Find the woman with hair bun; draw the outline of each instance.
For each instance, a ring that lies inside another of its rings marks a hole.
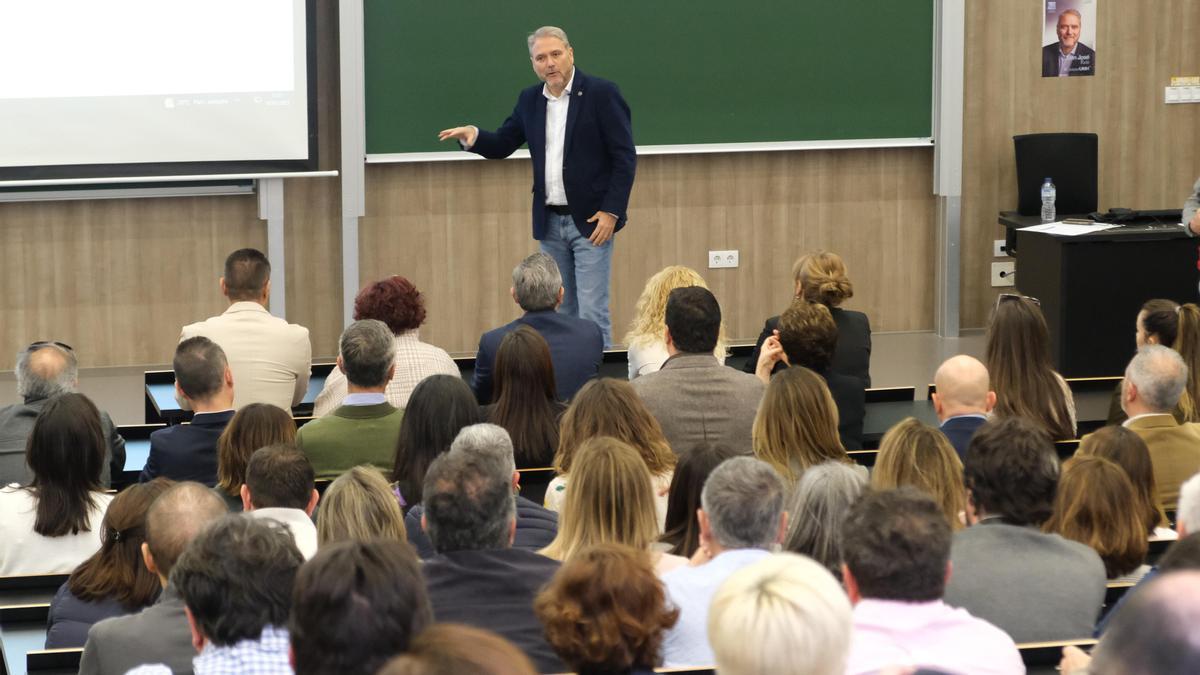
[[[842,304],[853,296],[853,285],[848,277],[845,264],[838,254],[825,251],[803,254],[793,265],[794,296],[827,306],[837,326],[838,337],[831,369],[836,373],[860,379],[864,388],[870,388],[870,373],[871,331],[868,318],[864,313],[840,308]],[[779,315],[768,318],[756,343],[752,356],[746,363],[745,372],[754,373],[763,344],[778,329]],[[777,369],[782,369],[784,365],[777,365]]]

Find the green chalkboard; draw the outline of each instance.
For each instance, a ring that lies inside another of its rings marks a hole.
[[[630,0],[534,2],[523,0],[365,0],[366,147],[369,154],[421,152],[458,149],[435,139],[438,130],[468,122],[494,130],[512,110],[519,90],[535,83],[524,38],[537,26],[550,24],[564,28],[571,40],[578,69],[617,82],[632,110],[635,141],[638,146],[931,137],[934,0]]]

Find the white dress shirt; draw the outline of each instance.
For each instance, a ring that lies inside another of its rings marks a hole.
[[[254,518],[275,520],[288,528],[298,549],[306,560],[311,559],[317,551],[317,532],[312,518],[302,509],[279,507],[256,508],[245,513]]]
[[[543,95],[547,98],[545,157],[545,182],[546,204],[553,205],[568,205],[563,178],[563,168],[566,128],[570,99],[575,73],[573,68],[571,78],[559,96],[555,97],[550,93],[548,85],[543,85]]]

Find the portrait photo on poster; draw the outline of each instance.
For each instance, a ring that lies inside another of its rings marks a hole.
[[[1042,77],[1093,76],[1096,71],[1096,7],[1098,0],[1044,0],[1042,31]]]

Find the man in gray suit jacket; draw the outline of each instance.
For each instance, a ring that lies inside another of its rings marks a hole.
[[[951,552],[952,574],[943,597],[948,604],[960,607],[1006,631],[1018,643],[1091,637],[1106,592],[1106,570],[1097,553],[1088,546],[1040,531],[1039,526],[1050,517],[1059,475],[1059,465],[1052,441],[1041,429],[1021,418],[1005,418],[986,422],[971,440],[964,465],[964,482],[968,496],[966,515],[969,527],[955,534]]]
[[[171,570],[190,542],[210,524],[228,513],[225,502],[216,492],[198,483],[184,482],[173,486],[153,502],[147,514],[146,541],[142,551],[147,568],[159,576],[163,590],[155,604],[136,614],[107,619],[91,626],[81,659],[79,672],[83,675],[120,675],[143,664],[166,664],[175,675],[190,675],[193,671],[192,660],[196,655],[183,600],[168,580]]]
[[[678,455],[701,442],[722,443],[743,454],[752,453],[752,426],[765,386],[756,376],[722,365],[713,355],[721,325],[721,311],[717,300],[707,288],[694,286],[675,289],[670,293],[665,311],[666,332],[665,337],[669,357],[660,370],[637,378],[630,383],[662,427],[667,440]]]

